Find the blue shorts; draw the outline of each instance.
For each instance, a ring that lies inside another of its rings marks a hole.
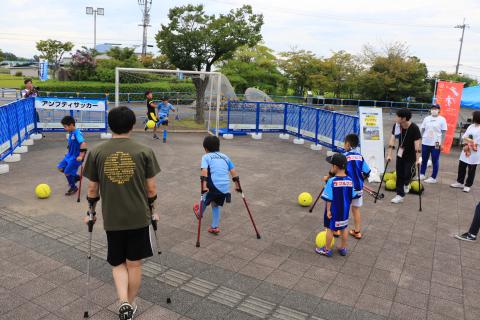
[[[327,214],[325,210],[324,217],[324,227],[329,229],[333,231],[342,230],[348,227],[348,218],[344,221],[336,221],[334,216],[332,214],[332,219],[328,219]]]
[[[65,157],[63,160],[58,163],[57,168],[65,174],[68,175],[77,175],[78,168],[81,166],[81,162],[76,160],[75,158]]]

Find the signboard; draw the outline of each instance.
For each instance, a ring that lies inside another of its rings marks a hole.
[[[450,153],[451,148],[457,125],[458,117],[460,110],[460,105],[464,83],[445,81],[438,81],[437,86],[435,99],[435,103],[441,106],[440,110],[440,114],[446,119],[448,127],[443,146],[443,153]]]
[[[56,110],[79,111],[106,111],[106,105],[105,100],[91,99],[60,98],[40,97],[35,97],[35,109]]]
[[[363,107],[359,107],[360,131],[360,136],[361,152],[365,160],[373,171],[375,168],[378,173],[384,173],[384,146],[383,123],[383,116],[381,108]]]
[[[39,77],[40,81],[44,81],[48,80],[48,60],[40,60],[39,63]]]

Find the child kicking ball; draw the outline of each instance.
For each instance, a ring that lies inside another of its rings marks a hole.
[[[220,233],[219,225],[220,221],[220,207],[222,207],[225,201],[230,203],[230,174],[235,184],[235,191],[241,192],[239,181],[239,177],[232,162],[227,155],[219,152],[220,148],[220,141],[218,137],[214,136],[207,136],[202,143],[206,153],[202,158],[201,163],[201,180],[203,199],[202,204],[202,214],[210,203],[212,207],[212,222],[208,232],[216,235]],[[193,209],[194,213],[198,219],[202,218],[200,215],[200,204],[196,203]]]
[[[343,256],[347,256],[347,243],[348,233],[347,231],[350,207],[353,199],[360,197],[355,191],[352,179],[346,175],[347,158],[342,154],[336,152],[333,156],[327,157],[326,161],[331,164],[330,174],[323,179],[327,182],[321,197],[326,203],[324,217],[324,226],[326,229],[326,243],[324,247],[319,248],[315,248],[316,253],[330,257],[333,253],[332,238],[333,240],[333,232],[337,231],[341,231],[341,243],[338,251]]]
[[[65,194],[67,196],[74,195],[78,190],[76,183],[81,179],[77,173],[77,172],[83,161],[87,150],[87,145],[81,131],[75,127],[75,119],[70,116],[66,116],[60,121],[64,128],[69,133],[68,140],[67,155],[58,163],[57,167],[60,172],[64,173],[70,188]]]

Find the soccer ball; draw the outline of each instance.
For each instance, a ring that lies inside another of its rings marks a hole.
[[[326,230],[319,232],[316,237],[315,242],[317,248],[321,248],[325,246],[326,244]],[[332,248],[335,242],[335,238],[332,238],[332,242],[331,243],[330,248]]]
[[[386,190],[392,191],[396,189],[396,180],[390,179],[391,180],[387,180],[385,186]]]
[[[36,196],[40,199],[44,199],[48,198],[51,194],[51,188],[46,184],[40,184],[36,186],[35,191]]]
[[[148,120],[146,124],[147,128],[151,129],[155,127],[155,122],[152,120]]]
[[[298,197],[298,201],[299,205],[300,205],[304,207],[310,206],[312,203],[313,199],[311,194],[307,192],[302,192]]]

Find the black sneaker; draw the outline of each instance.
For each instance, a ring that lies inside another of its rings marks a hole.
[[[127,302],[125,302],[121,304],[119,308],[119,319],[122,320],[129,320],[133,319],[133,315],[134,311],[132,306]]]
[[[145,132],[148,131],[148,128],[145,124],[144,130]]]
[[[153,139],[159,139],[159,138],[155,133],[153,136]]]
[[[166,139],[164,137],[163,142],[164,143],[166,143]]]
[[[72,187],[74,188],[70,188],[65,194],[66,196],[70,196],[76,194],[78,190],[78,188],[76,187]]]
[[[476,236],[467,232],[460,235],[455,235],[454,237],[459,240],[466,241],[474,241],[476,240]]]

